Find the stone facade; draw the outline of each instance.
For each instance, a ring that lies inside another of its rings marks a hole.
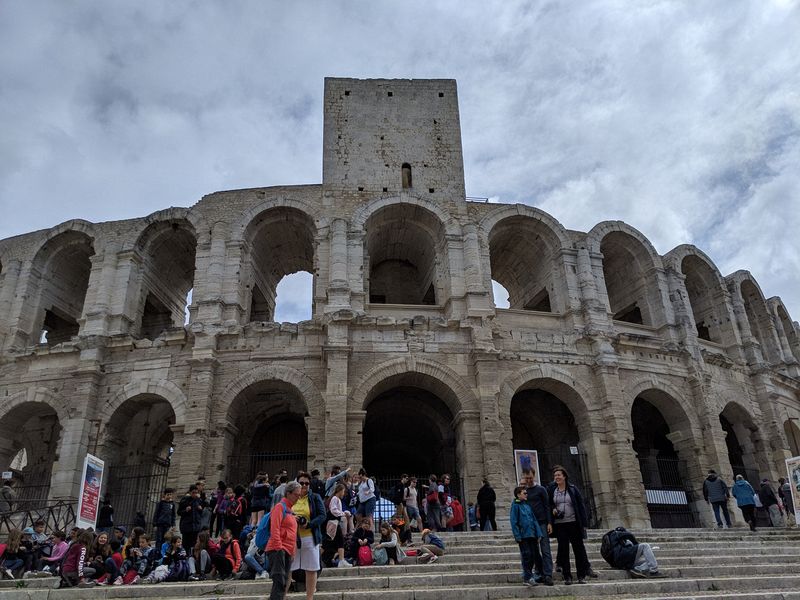
[[[306,462],[311,467],[364,464],[378,474],[451,470],[470,499],[487,475],[505,504],[514,481],[513,447],[542,449],[541,468],[566,460],[589,491],[601,522],[641,527],[652,523],[645,490],[668,488],[664,464],[673,464],[695,510],[706,469],[713,467],[729,480],[737,469],[776,479],[788,456],[800,454],[800,332],[778,297],[766,299],[747,270],[724,276],[699,248],[683,244],[661,257],[642,234],[623,222],[602,222],[588,232],[568,231],[555,218],[533,207],[469,201],[465,195],[456,83],[450,80],[325,80],[323,184],[224,191],[207,195],[191,208],[170,208],[140,219],[102,223],[78,221],[0,241],[0,465],[5,469],[25,449],[20,479],[36,468],[49,474],[49,498],[76,496],[84,454],[92,451],[117,469],[135,469],[171,452],[169,481],[182,487],[204,474],[210,481],[251,478],[255,458]],[[273,323],[278,281],[300,270],[313,274],[313,319],[298,323]],[[510,309],[495,308],[492,280],[508,289]],[[189,323],[184,327],[184,311],[190,290]],[[694,511],[706,523],[709,510]]]

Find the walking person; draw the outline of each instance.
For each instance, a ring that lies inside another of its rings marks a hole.
[[[553,562],[549,536],[553,531],[553,515],[550,507],[548,493],[544,487],[535,483],[535,471],[523,471],[523,480],[527,493],[527,501],[540,528],[544,534],[538,539],[539,549],[538,554],[534,554],[534,580],[549,586],[555,585],[552,578],[553,570]]]
[[[560,567],[566,586],[573,583],[570,564],[570,545],[575,555],[577,582],[581,584],[586,583],[586,578],[589,574],[590,567],[584,543],[588,519],[583,498],[577,487],[569,482],[567,470],[562,466],[558,465],[553,468],[554,481],[548,485],[548,497],[553,517],[553,529],[558,542],[557,563]]]
[[[751,531],[756,531],[755,500],[754,501],[755,492],[750,484],[744,478],[740,473],[736,479],[731,491],[736,500],[738,506],[742,513],[744,519],[749,525]]]
[[[795,512],[792,494],[791,485],[784,477],[779,478],[778,495],[783,504],[787,524],[790,524],[795,521]]]
[[[300,484],[296,482],[286,483],[284,494],[281,500],[274,504],[270,512],[270,537],[266,547],[270,570],[270,577],[272,581],[270,600],[283,600],[287,593],[290,580],[291,568],[291,563],[297,549],[296,544],[298,521],[291,509],[301,496]]]
[[[543,534],[528,502],[527,489],[523,486],[519,486],[514,489],[514,500],[511,505],[510,516],[510,522],[513,535],[519,546],[523,571],[523,585],[534,586],[538,584],[534,579],[534,571],[535,558],[539,553],[539,545],[538,540]]]
[[[730,495],[727,484],[718,476],[715,470],[711,469],[703,485],[703,493],[705,501],[712,505],[714,515],[718,528],[723,529],[723,523],[719,512],[722,511],[727,528],[731,528],[731,522],[727,504]]]
[[[781,528],[785,527],[785,522],[781,512],[776,494],[772,489],[768,479],[764,478],[761,483],[758,494],[763,506],[768,512],[772,526]]]
[[[495,518],[495,512],[496,494],[487,478],[484,478],[482,487],[480,489],[477,496],[477,503],[481,530],[485,532],[487,522],[491,525],[492,531],[497,531],[497,524]]]

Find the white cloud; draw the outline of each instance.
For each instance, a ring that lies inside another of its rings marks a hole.
[[[462,3],[409,1],[400,9],[383,3],[171,2],[102,3],[3,2],[0,18],[0,238],[49,226],[76,216],[95,221],[141,216],[170,205],[190,205],[212,190],[321,181],[323,76],[453,78],[458,79],[468,194],[508,202],[530,202],[550,212],[568,228],[587,230],[602,219],[622,219],[646,234],[662,254],[681,243],[697,243],[727,273],[742,268],[752,271],[767,296],[782,295],[794,319],[800,318],[800,252],[795,241],[800,203],[800,35],[800,6],[791,0],[753,3],[638,1]]]

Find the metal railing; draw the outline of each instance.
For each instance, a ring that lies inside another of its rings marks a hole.
[[[699,526],[700,520],[694,507],[694,496],[691,486],[686,484],[683,475],[686,471],[686,463],[675,457],[647,457],[639,459],[640,470],[647,497],[647,506],[653,528],[693,528]]]
[[[35,522],[40,520],[45,522],[47,532],[58,531],[68,531],[75,523],[76,500],[56,500],[35,507],[31,506],[26,508],[17,505],[17,509],[11,512],[0,513],[0,533],[6,534],[12,529],[22,529],[33,526]]]

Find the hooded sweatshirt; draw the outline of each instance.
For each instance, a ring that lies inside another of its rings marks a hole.
[[[704,481],[703,490],[704,499],[708,502],[724,502],[729,498],[728,487],[716,474],[713,473],[708,475],[707,479]]]
[[[736,499],[738,507],[747,506],[755,504],[754,497],[755,493],[751,485],[746,480],[736,480],[732,489],[732,494]]]

